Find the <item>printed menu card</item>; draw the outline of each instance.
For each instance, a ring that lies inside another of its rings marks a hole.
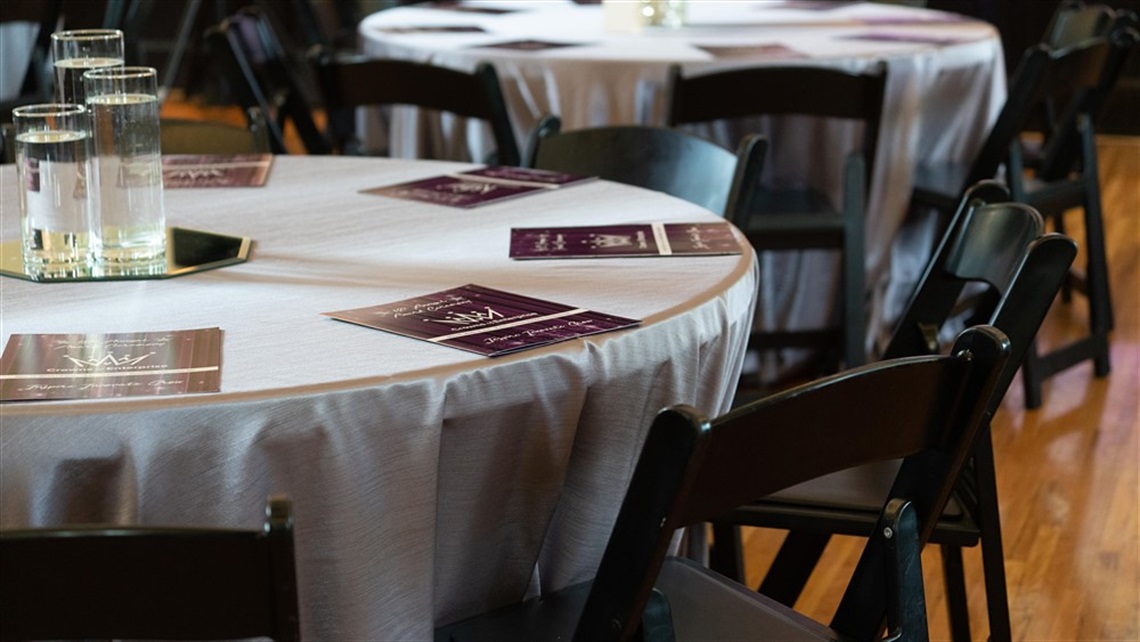
[[[220,390],[222,332],[217,327],[176,331],[97,334],[12,334],[0,359],[0,401],[101,398],[216,392]]]
[[[663,223],[547,228],[511,228],[510,258],[517,259],[662,256],[679,255],[713,255],[740,254],[742,250],[728,222],[708,223]]]
[[[363,193],[464,208],[470,208],[494,203],[524,195],[568,186],[588,181],[594,178],[546,170],[501,166],[491,166],[478,169],[365,190]]]
[[[384,305],[323,313],[332,318],[489,356],[499,356],[583,336],[636,326],[641,321],[592,311],[472,284]]]
[[[258,187],[264,185],[274,158],[272,154],[246,154],[244,155],[166,155],[162,156],[163,174],[163,183],[165,188],[242,187]]]

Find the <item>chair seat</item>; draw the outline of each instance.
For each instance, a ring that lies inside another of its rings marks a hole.
[[[916,170],[914,180],[913,197],[916,202],[932,206],[945,211],[954,211],[958,205],[971,169],[971,165],[960,163],[947,163],[936,165],[920,165]]]
[[[542,642],[572,639],[576,625],[584,607],[592,582],[583,582],[546,595],[534,598],[481,615],[437,628],[434,636],[435,642],[454,642],[495,640],[505,642]]]
[[[816,248],[833,248],[841,246],[846,223],[845,218],[821,191],[810,189],[764,190],[757,199],[758,214],[749,218],[745,231],[755,248],[770,250]]]
[[[666,595],[671,609],[675,636],[678,642],[689,640],[723,641],[736,640],[845,640],[834,631],[808,618],[789,610],[775,601],[727,579],[687,559],[672,557],[664,561],[655,587]]]

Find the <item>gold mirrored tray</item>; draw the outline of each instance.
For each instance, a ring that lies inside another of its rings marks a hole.
[[[252,243],[251,238],[230,236],[170,226],[167,230],[166,264],[113,273],[108,273],[96,267],[85,273],[61,275],[43,275],[26,270],[23,261],[20,241],[0,243],[0,275],[38,282],[110,281],[117,280],[166,279],[242,263],[247,260]]]

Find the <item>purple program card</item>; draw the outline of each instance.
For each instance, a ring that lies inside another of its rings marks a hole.
[[[941,46],[954,44],[965,41],[960,37],[929,34],[907,33],[868,32],[841,37],[842,39],[872,41],[938,45]]]
[[[394,26],[374,27],[375,30],[382,33],[395,35],[418,34],[470,33],[484,33],[487,31],[478,25],[407,25],[405,26]]]
[[[0,401],[97,398],[166,395],[220,391],[222,333],[219,327],[176,331],[99,334],[15,334],[11,336],[0,360]]]
[[[258,187],[264,185],[274,158],[272,154],[249,154],[245,155],[166,155],[162,156],[164,188],[239,187]]]
[[[466,4],[456,1],[437,1],[420,5],[424,8],[469,13],[474,13],[492,15],[499,15],[513,13],[518,9],[480,6],[472,4]]]
[[[439,176],[421,180],[364,190],[363,193],[417,201],[462,208],[470,208],[485,205],[547,189],[545,186],[511,184],[467,179],[457,176]]]
[[[497,43],[474,45],[473,48],[488,48],[505,49],[517,51],[538,51],[575,46],[579,46],[579,43],[566,43],[546,41],[531,39],[524,39]]]
[[[670,256],[677,255],[715,255],[740,254],[742,250],[729,223],[681,223],[673,224],[654,223],[648,224],[546,228],[512,228],[511,233],[510,257],[516,259]]]
[[[384,305],[324,313],[332,318],[488,356],[498,356],[580,337],[639,325],[640,321],[592,311],[476,285],[468,285]]]
[[[553,187],[562,187],[589,181],[597,177],[592,177],[541,169],[504,166],[489,166],[479,169],[462,172],[458,176],[473,178],[490,182],[528,186]]]
[[[781,59],[806,58],[806,54],[781,44],[745,44],[743,45],[693,45],[696,47],[718,58],[726,59],[733,58],[758,58]]]

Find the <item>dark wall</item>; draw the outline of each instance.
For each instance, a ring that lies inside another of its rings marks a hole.
[[[1001,31],[1007,71],[1012,72],[1025,49],[1039,42],[1059,0],[928,0],[927,7],[973,16],[993,24]],[[1097,125],[1097,132],[1107,134],[1140,135],[1140,53],[1135,49],[1130,56],[1115,91],[1105,106]],[[1109,0],[1104,3],[1115,8],[1127,9],[1140,13],[1140,0]]]

